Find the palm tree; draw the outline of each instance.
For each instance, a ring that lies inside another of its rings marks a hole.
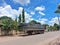
[[[59,3],[58,8],[55,12],[55,13],[60,14],[60,5]],[[59,31],[60,29],[60,24],[59,15],[57,15],[59,24]]]

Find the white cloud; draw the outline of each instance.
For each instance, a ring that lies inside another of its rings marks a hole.
[[[33,15],[36,13],[32,11],[32,12],[29,13]]]
[[[41,23],[42,24],[47,24],[48,19],[44,18],[40,18],[37,20],[36,21]]]
[[[48,21],[48,19],[42,18],[38,20],[44,21]]]
[[[39,14],[44,15],[45,15],[43,12],[39,11]]]
[[[32,18],[31,17],[26,11],[25,13],[25,19],[26,23],[30,22],[30,21],[34,19]]]
[[[45,10],[45,6],[38,6],[40,7],[36,7],[35,10],[38,11],[39,14],[44,15],[46,14],[42,12]]]
[[[40,11],[44,11],[45,9],[45,7],[43,6],[39,6],[41,7],[36,7],[35,10]]]
[[[30,0],[13,0],[13,1],[21,4],[22,5],[26,5],[30,3]]]
[[[10,5],[6,5],[5,7],[0,7],[0,17],[5,16],[12,17],[10,18],[15,19],[17,15],[18,16],[20,16],[18,15],[22,13],[22,9],[24,8],[20,7],[19,8],[18,10],[14,9],[12,9]],[[25,17],[26,23],[27,23],[32,20],[34,19],[30,17],[32,16],[30,15],[29,15],[26,11],[25,13]]]
[[[48,19],[42,18],[40,20],[41,24],[46,24],[48,22],[45,22],[49,20]]]
[[[23,7],[19,7],[18,12],[20,15],[22,13]]]
[[[49,21],[49,24],[53,26],[55,23],[59,24],[58,19],[58,17],[55,17],[50,20],[52,21]]]
[[[16,18],[16,14],[18,17],[20,12],[21,14],[22,7],[19,8],[19,10],[13,9],[12,9],[10,5],[6,5],[5,7],[0,7],[0,18],[2,16],[6,16],[10,17],[14,19]]]
[[[56,23],[57,24],[59,24],[58,17],[56,17],[52,18],[51,20],[49,20],[45,18],[40,18],[37,20],[36,21],[41,23],[42,24],[47,24],[52,26]],[[59,19],[60,21],[60,16]]]
[[[36,20],[36,21],[41,23],[42,24],[46,24],[46,22],[44,21]]]

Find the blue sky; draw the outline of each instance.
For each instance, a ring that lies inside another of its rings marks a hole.
[[[35,20],[43,24],[47,24],[52,25],[55,23],[59,24],[58,23],[57,15],[53,12],[57,9],[59,2],[60,4],[60,0],[0,0],[0,16],[8,16],[12,18],[13,19],[15,19],[16,15],[18,18],[19,14],[21,14],[22,9],[24,8],[25,12],[26,20],[26,22],[28,22],[32,20]]]

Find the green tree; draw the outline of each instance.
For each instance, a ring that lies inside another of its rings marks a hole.
[[[49,25],[47,24],[42,24],[45,26],[45,30],[47,27],[49,30]]]
[[[59,28],[58,24],[55,23],[53,27],[54,27],[54,30],[58,30],[59,29],[58,26]]]
[[[34,20],[33,20],[28,23],[33,24],[42,24],[38,22]]]
[[[49,31],[53,31],[53,26],[50,26],[49,29]]]
[[[25,12],[23,8],[22,13],[22,23],[25,23]]]
[[[19,16],[19,23],[21,23],[21,13]]]
[[[5,33],[5,35],[8,35],[9,33],[13,28],[12,26],[13,26],[12,22],[13,24],[13,21],[10,17],[4,16],[0,18],[2,21],[3,26],[2,29]]]
[[[59,25],[55,23],[54,25],[49,27],[49,30],[53,31],[57,31],[59,29]]]
[[[37,22],[37,24],[42,24],[39,22]]]
[[[16,35],[17,35],[18,27],[17,16],[14,22],[14,30],[16,31]]]

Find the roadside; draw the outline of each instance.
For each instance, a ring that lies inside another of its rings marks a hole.
[[[0,42],[4,42],[12,40],[15,40],[21,38],[23,37],[13,36],[5,36],[3,37],[4,36],[0,37]]]
[[[0,44],[1,45],[52,45],[56,43],[56,41],[59,41],[60,39],[58,38],[60,38],[59,34],[60,36],[60,31],[56,31],[54,32],[50,32],[42,34],[34,35],[22,37],[20,36],[13,36],[9,37],[11,36],[0,37],[0,41],[1,39]]]
[[[48,39],[44,41],[38,43],[35,45],[60,45],[60,37],[56,37],[54,38]]]

